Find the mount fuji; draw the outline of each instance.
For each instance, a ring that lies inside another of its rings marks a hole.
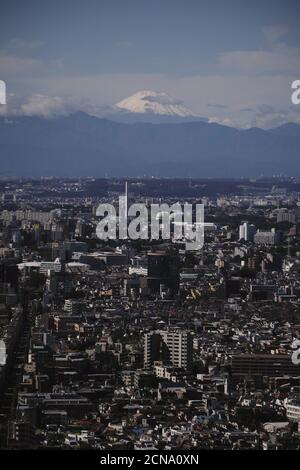
[[[143,91],[139,91],[119,102],[115,104],[120,109],[135,113],[152,113],[160,115],[174,116],[186,118],[189,117],[198,117],[193,112],[184,105],[182,101],[174,99],[168,93],[145,90]]]
[[[112,115],[106,115],[105,117],[121,122],[138,122],[167,123],[189,121],[207,121],[207,120],[199,116],[186,106],[182,101],[172,97],[168,94],[164,92],[147,90],[143,90],[137,92],[130,96],[118,102],[113,107]]]

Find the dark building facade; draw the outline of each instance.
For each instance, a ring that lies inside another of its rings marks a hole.
[[[179,259],[177,255],[169,254],[161,252],[148,253],[148,287],[151,293],[156,294],[160,293],[161,289],[164,288],[168,289],[173,296],[177,294],[179,287]]]

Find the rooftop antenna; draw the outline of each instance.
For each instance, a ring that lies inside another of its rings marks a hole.
[[[125,211],[127,217],[128,205],[128,183],[126,179],[125,184]]]

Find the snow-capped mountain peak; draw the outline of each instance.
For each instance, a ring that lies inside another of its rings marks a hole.
[[[115,104],[115,106],[123,110],[128,112],[146,114],[146,113],[164,116],[184,117],[194,117],[198,116],[185,106],[182,101],[174,99],[166,93],[147,90],[139,91],[125,99]]]

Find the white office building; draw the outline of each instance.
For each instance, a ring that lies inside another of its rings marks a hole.
[[[249,222],[245,222],[239,226],[239,240],[252,241],[256,232],[256,227],[252,224],[247,223]]]

